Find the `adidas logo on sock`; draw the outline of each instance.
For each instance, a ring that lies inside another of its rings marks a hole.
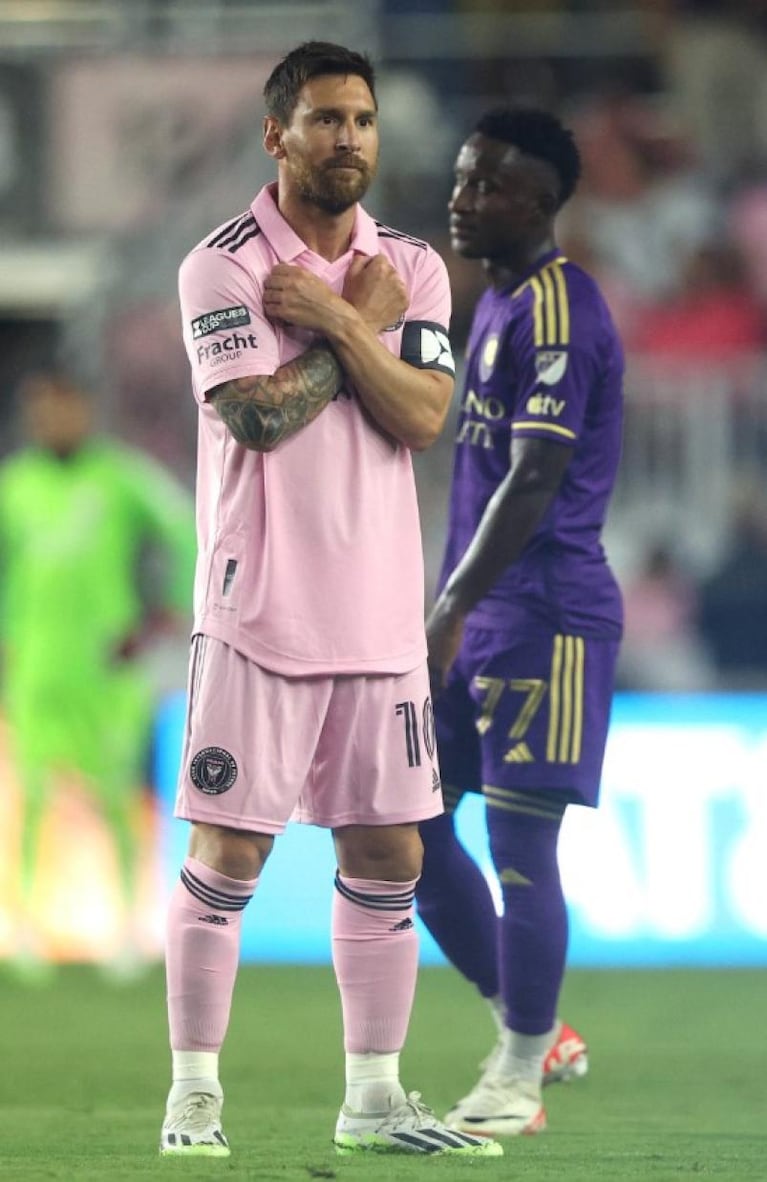
[[[407,917],[399,922],[389,929],[391,932],[396,932],[406,931],[414,927],[411,917]]]
[[[218,926],[227,926],[229,921],[226,917],[212,914],[202,915],[197,917],[199,921]]]

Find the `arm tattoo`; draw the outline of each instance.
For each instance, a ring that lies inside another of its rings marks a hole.
[[[335,396],[341,388],[343,372],[335,356],[328,346],[316,346],[282,366],[272,375],[238,379],[222,384],[210,392],[210,400],[236,440],[246,447],[260,451],[270,451],[280,442],[311,422]]]

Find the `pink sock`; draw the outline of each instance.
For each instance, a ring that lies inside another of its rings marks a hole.
[[[210,868],[195,858],[187,857],[170,900],[167,921],[166,967],[170,1041],[172,1050],[220,1051],[227,1029],[233,989],[238,965],[242,912],[253,895],[258,880],[243,881],[230,878]]]
[[[332,920],[333,961],[342,1001],[345,1051],[353,1053],[390,1053],[399,1051],[404,1044],[415,991],[418,956],[418,939],[413,923],[413,904],[416,882],[398,883],[342,877],[336,873]]]

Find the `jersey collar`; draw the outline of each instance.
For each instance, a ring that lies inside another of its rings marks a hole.
[[[259,227],[282,262],[292,262],[303,254],[312,253],[283,217],[278,208],[276,200],[277,192],[276,181],[263,187],[252,202],[251,209]],[[351,251],[371,256],[379,253],[378,233],[374,219],[358,204],[355,211],[355,222],[350,245]]]
[[[515,294],[534,276],[540,271],[553,262],[565,262],[567,259],[559,247],[555,247],[538,257],[532,265],[516,279],[514,283],[509,285],[505,290],[510,291]]]

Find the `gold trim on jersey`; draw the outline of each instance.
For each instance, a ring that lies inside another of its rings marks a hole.
[[[548,763],[579,763],[582,747],[584,670],[585,647],[583,638],[569,635],[557,634],[554,639],[551,670],[549,723],[546,756]]]
[[[534,330],[534,341],[537,346],[543,341],[543,313],[544,293],[542,285],[538,279],[535,277],[529,281],[534,295],[533,308]]]
[[[517,421],[512,424],[512,432],[521,428],[533,428],[552,432],[563,436],[570,439],[576,439],[576,434],[571,430],[556,424],[551,424],[546,422],[532,421]]]
[[[558,821],[564,813],[567,800],[553,800],[541,794],[530,792],[520,792],[483,783],[482,792],[488,806],[512,812]]]
[[[567,260],[565,256],[558,256],[513,292],[513,296],[522,292],[528,285],[533,293],[533,334],[535,347],[562,347],[570,343],[570,319],[567,286],[562,266]]]
[[[557,290],[558,312],[560,335],[560,344],[569,344],[570,333],[569,303],[566,282],[558,259],[548,268],[553,277]]]

